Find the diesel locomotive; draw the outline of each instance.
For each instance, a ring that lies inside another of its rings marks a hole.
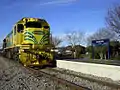
[[[3,55],[8,58],[16,60],[23,64],[25,66],[42,66],[49,65],[55,67],[56,65],[56,60],[54,59],[54,55],[51,49],[53,47],[51,47],[50,30],[50,26],[47,22],[46,20],[37,18],[23,18],[17,22],[13,27],[12,31],[4,38],[3,43]]]

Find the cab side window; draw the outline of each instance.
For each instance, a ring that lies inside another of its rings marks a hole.
[[[17,28],[18,33],[23,32],[24,28],[23,24],[19,24],[18,23]]]
[[[16,35],[16,25],[14,28],[14,35]]]

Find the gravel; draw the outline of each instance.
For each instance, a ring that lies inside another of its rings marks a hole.
[[[43,74],[36,75],[28,69],[19,64],[15,61],[10,60],[2,57],[0,57],[0,90],[71,90],[70,88],[63,85],[42,75]]]
[[[0,58],[0,90],[71,90],[71,88],[65,86],[59,83],[58,82],[51,79],[42,75],[43,74],[36,75],[28,69],[19,64],[18,62],[1,57]],[[101,85],[95,82],[91,82],[87,80],[77,77],[67,74],[68,75],[59,73],[57,73],[50,71],[47,69],[43,69],[43,71],[45,71],[55,75],[56,76],[60,78],[62,78],[75,83],[79,85],[81,85],[85,87],[87,87],[93,90],[120,90],[120,89],[117,89],[113,88],[103,85]],[[92,78],[96,78],[102,80],[106,80],[112,82],[113,82],[113,80],[110,79],[105,77],[105,78],[98,77],[91,75],[80,73],[69,70],[59,68],[55,68],[55,69],[70,73],[77,74],[77,75],[81,75]],[[119,81],[114,81],[116,83],[119,83]]]
[[[85,74],[73,71],[65,69],[59,68],[53,68],[61,71],[64,72],[62,73],[57,72],[56,74],[56,72],[49,69],[45,69],[41,71],[44,71],[48,73],[50,73],[60,78],[62,78],[75,83],[76,84],[84,86],[82,87],[87,87],[93,90],[120,90],[120,89],[106,86],[106,85],[99,84],[95,82],[90,81],[82,78],[67,74],[65,74],[65,72],[72,74],[75,74],[76,75],[88,77],[97,79],[98,80],[106,81],[106,80],[113,83],[113,82],[118,84],[118,81],[114,81],[108,78],[104,77],[105,78],[101,77],[98,77],[93,75]]]
[[[71,70],[60,68],[54,68],[57,70],[63,71],[64,72],[73,74],[86,77],[92,78],[104,81],[112,82],[113,83],[120,84],[120,83],[119,79],[118,81],[111,80],[113,79],[106,77],[99,77],[94,75],[81,73],[82,72],[76,72]]]

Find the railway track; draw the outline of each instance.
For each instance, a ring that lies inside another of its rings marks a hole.
[[[85,80],[87,80],[91,82],[95,82],[102,85],[114,88],[118,90],[120,90],[120,84],[115,83],[101,80],[97,79],[84,76],[70,73],[65,71],[59,70],[52,68],[47,68],[46,71],[48,70],[48,72],[52,72],[64,74],[69,75],[76,77],[81,78]]]
[[[39,78],[39,75],[41,78],[41,74],[42,75],[55,81],[59,84],[61,84],[66,87],[66,90],[92,90],[86,87],[81,86],[74,83],[66,80],[62,78],[59,78],[52,74],[39,70],[34,69],[32,68],[28,68],[29,70],[33,72],[36,78]],[[67,89],[68,88],[70,89]]]

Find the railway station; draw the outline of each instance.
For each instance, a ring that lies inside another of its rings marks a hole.
[[[42,0],[28,0],[23,0],[19,1],[13,0],[2,0],[0,4],[0,8],[1,12],[0,17],[1,22],[0,27],[1,27],[0,40],[0,90],[120,90],[120,0],[103,0],[99,1],[95,0]]]

